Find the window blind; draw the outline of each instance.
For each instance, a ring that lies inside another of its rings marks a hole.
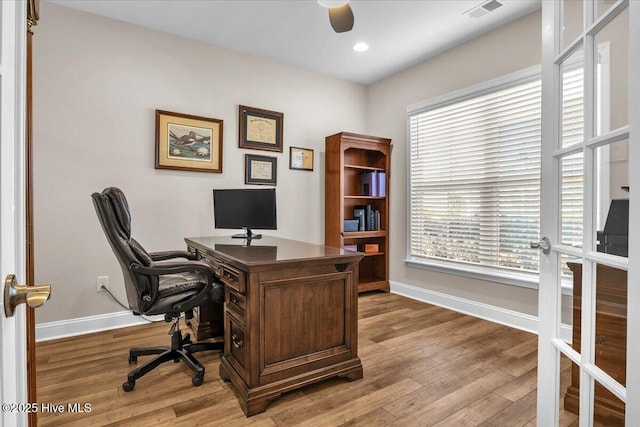
[[[582,247],[583,231],[583,156],[583,152],[564,157],[561,161],[561,240],[563,244]],[[584,91],[583,87],[584,71],[580,63],[564,68],[562,79],[562,148],[578,143],[582,143],[584,139]],[[565,265],[563,272],[569,274]]]
[[[410,176],[409,251],[412,258],[431,258],[494,268],[538,272],[538,251],[530,249],[530,243],[539,239],[541,107],[541,82],[537,79],[469,98],[409,114]]]

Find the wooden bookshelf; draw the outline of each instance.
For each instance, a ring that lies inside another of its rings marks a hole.
[[[357,245],[359,251],[364,253],[364,244],[370,243],[379,245],[379,251],[366,254],[360,263],[358,292],[376,290],[389,291],[389,195],[391,140],[386,138],[343,132],[326,137],[325,212],[325,245],[342,248],[346,245]],[[360,205],[371,205],[372,209],[380,211],[379,230],[344,232],[344,219],[354,219],[354,208]],[[368,172],[385,172],[385,195],[362,195],[362,175]]]

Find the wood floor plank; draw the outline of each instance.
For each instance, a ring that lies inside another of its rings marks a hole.
[[[480,398],[451,415],[443,419],[434,426],[440,427],[448,427],[452,426],[461,427],[466,427],[477,426],[486,421],[486,420],[500,411],[510,406],[512,402],[502,396],[495,393],[490,393]]]
[[[222,381],[218,375],[220,360],[216,352],[199,353],[197,357],[206,368],[205,383],[198,388],[191,385],[192,372],[183,364],[164,364],[137,381],[134,391],[125,394],[121,387],[131,367],[128,363],[128,349],[134,346],[169,345],[168,324],[161,322],[38,343],[37,356],[38,401],[58,404],[91,403],[91,413],[39,413],[39,426],[171,426],[280,427],[304,425],[315,426],[405,426],[409,425],[472,426],[535,425],[536,356],[537,342],[535,335],[392,294],[370,293],[359,297],[359,353],[364,367],[364,378],[353,382],[334,378],[287,393],[269,405],[264,413],[248,418],[243,414],[231,385]],[[563,360],[561,385],[566,388],[571,364]],[[578,416],[562,412],[560,421],[563,426],[574,424]]]

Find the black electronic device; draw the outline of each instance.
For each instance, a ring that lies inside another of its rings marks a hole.
[[[266,229],[273,230],[277,229],[276,202],[275,189],[213,189],[213,197],[215,228],[222,229],[245,229],[247,233],[233,235],[232,238],[259,239],[262,235],[253,233],[252,229]]]
[[[609,210],[603,231],[597,231],[597,251],[620,256],[628,257],[628,237],[629,215],[629,199],[617,199],[611,201]]]

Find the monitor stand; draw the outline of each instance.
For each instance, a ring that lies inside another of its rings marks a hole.
[[[233,238],[240,238],[249,240],[254,239],[260,239],[262,238],[262,234],[257,234],[253,233],[251,229],[248,227],[244,227],[242,228],[246,230],[246,233],[242,234],[237,234],[230,236]]]

